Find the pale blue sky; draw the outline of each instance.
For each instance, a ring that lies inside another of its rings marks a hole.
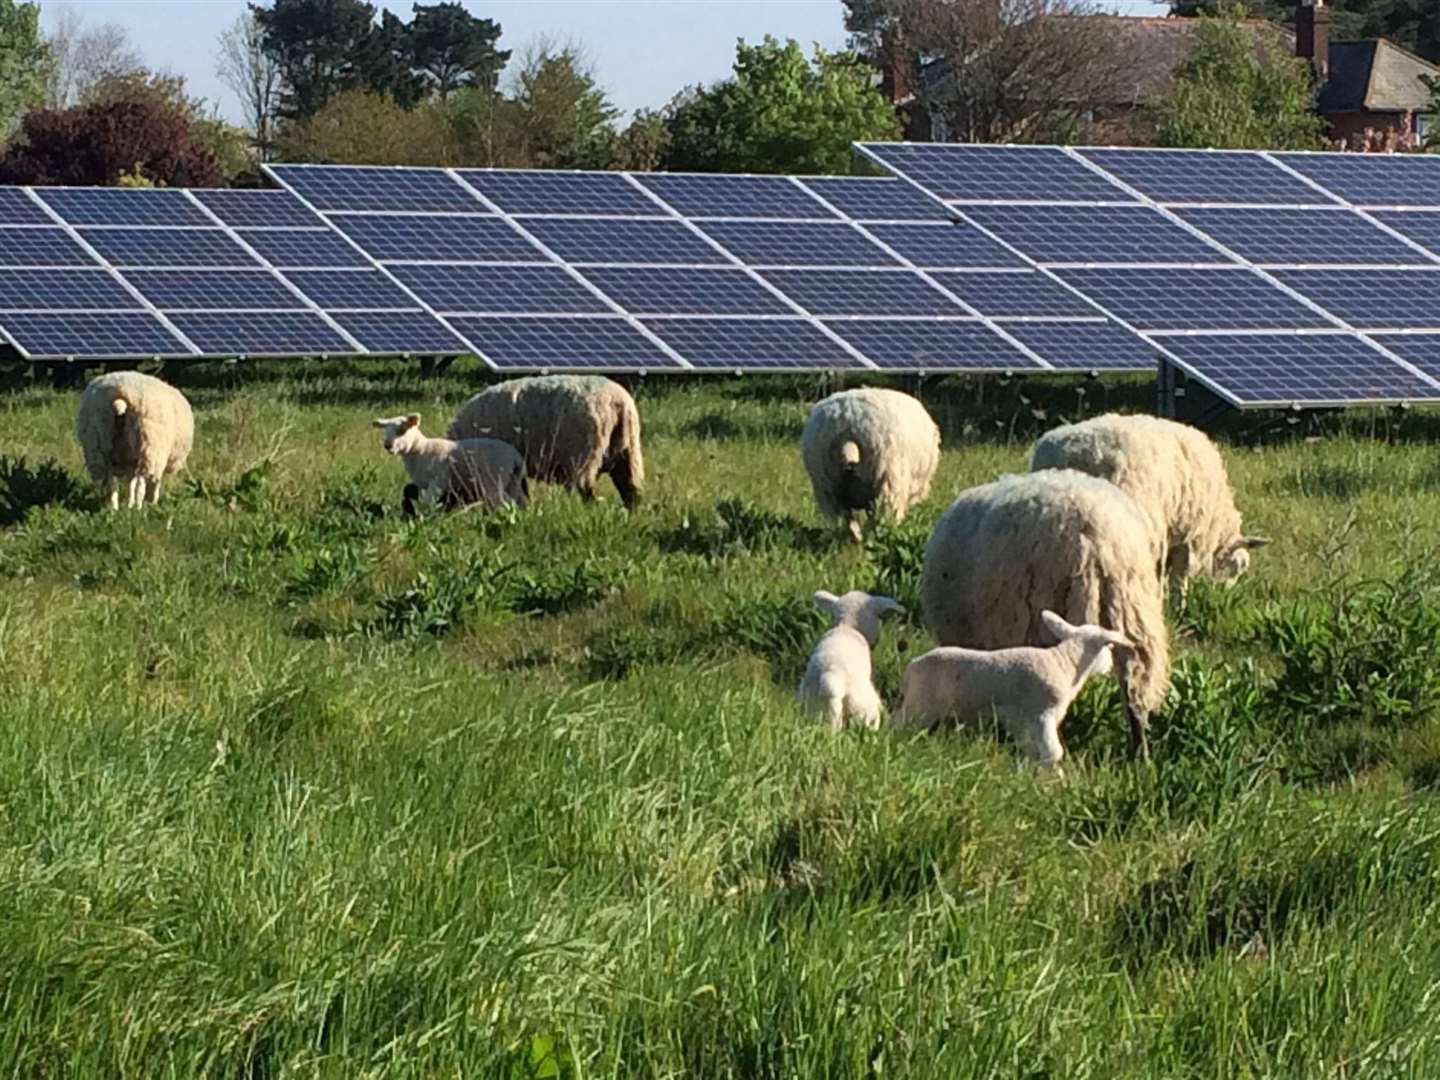
[[[836,49],[845,43],[840,0],[465,0],[466,9],[502,24],[501,46],[518,52],[543,34],[579,42],[589,51],[597,76],[615,104],[626,111],[663,105],[677,91],[695,82],[712,82],[729,74],[737,37],[756,42],[767,33]],[[63,6],[80,12],[88,25],[112,22],[124,25],[151,67],[185,75],[192,91],[219,103],[226,115],[237,118],[237,105],[214,73],[217,36],[246,8],[243,0],[42,0],[42,20],[49,26]],[[1108,0],[1105,6],[1132,14],[1164,14],[1165,6],[1137,0]],[[408,19],[411,5],[408,0],[381,4]]]

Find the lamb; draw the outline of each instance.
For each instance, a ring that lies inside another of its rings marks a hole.
[[[1041,621],[1059,643],[1046,648],[1024,646],[985,651],[953,647],[938,647],[909,663],[902,681],[902,703],[893,720],[896,727],[930,726],[949,717],[962,722],[990,715],[997,716],[1023,751],[1041,765],[1056,766],[1065,753],[1057,732],[1072,702],[1092,675],[1108,674],[1113,668],[1112,653],[1134,649],[1123,635],[1094,624],[1074,626],[1050,610],[1040,612]]]
[[[99,485],[110,510],[119,510],[119,481],[127,483],[127,508],[139,507],[147,500],[157,504],[163,477],[178,472],[185,464],[193,444],[194,422],[190,404],[178,389],[155,377],[135,371],[113,372],[93,379],[82,393],[75,428],[89,476]]]
[[[473,396],[463,404],[449,428],[448,437],[456,440],[486,436],[503,439],[520,450],[531,478],[572,486],[587,501],[595,499],[595,487],[601,474],[610,475],[627,509],[635,509],[643,486],[644,470],[639,413],[631,396],[621,385],[599,376],[558,375],[519,379],[500,383]]]
[[[1213,441],[1197,428],[1152,416],[1109,414],[1051,430],[1037,441],[1031,457],[1031,470],[1071,468],[1112,482],[1134,497],[1166,533],[1165,572],[1175,593],[1183,596],[1189,577],[1202,575],[1232,584],[1249,565],[1249,552],[1269,542],[1261,537],[1242,535],[1241,522],[1223,460]]]
[[[927,497],[940,458],[940,431],[922,403],[910,395],[889,389],[863,388],[832,394],[812,407],[802,431],[801,452],[821,514],[842,520],[857,541],[862,538],[858,515],[860,511],[885,513],[902,521],[911,506]]]
[[[817,605],[832,616],[832,625],[820,639],[810,656],[798,690],[798,698],[807,711],[828,716],[833,731],[842,731],[849,717],[858,717],[872,730],[879,729],[881,718],[881,702],[872,682],[871,649],[879,640],[882,619],[888,614],[903,613],[904,608],[892,598],[853,590],[840,597],[821,589],[812,595]]]
[[[373,425],[384,430],[384,446],[387,451],[400,457],[412,482],[405,490],[405,507],[412,514],[414,498],[437,501],[446,507],[477,504],[491,508],[512,504],[524,508],[528,503],[528,488],[523,459],[513,446],[496,439],[471,439],[456,441],[425,436],[420,429],[420,415],[413,414],[375,419]]]
[[[940,645],[984,649],[1047,643],[1043,612],[1049,609],[1074,624],[1097,624],[1121,634],[1131,643],[1118,665],[1129,722],[1132,753],[1147,757],[1146,727],[1149,714],[1162,703],[1169,685],[1169,649],[1161,578],[1162,536],[1134,498],[1109,482],[1067,468],[1007,476],[963,492],[939,519],[928,541],[922,570],[921,591],[924,623]]]

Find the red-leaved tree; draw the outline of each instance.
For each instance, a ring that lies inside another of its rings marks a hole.
[[[193,142],[190,118],[182,110],[151,95],[137,94],[59,110],[35,110],[26,115],[17,136],[0,160],[0,183],[38,185],[115,185],[123,173],[141,176],[156,184],[171,186],[208,186],[223,183],[222,172],[213,152]]]

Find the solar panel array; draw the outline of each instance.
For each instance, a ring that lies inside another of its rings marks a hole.
[[[1050,284],[1093,303],[1159,354],[1240,407],[1375,403],[1440,400],[1440,158],[1429,156],[870,143],[860,149],[1011,251]],[[1066,347],[1083,364],[1088,343],[1076,337]],[[1043,310],[1055,310],[1053,300],[1040,299]]]

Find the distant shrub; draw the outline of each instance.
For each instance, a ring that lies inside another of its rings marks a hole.
[[[377,603],[378,615],[366,629],[394,639],[446,636],[461,626],[474,611],[492,602],[497,595],[495,570],[484,562],[460,568],[418,573],[407,586],[383,592]]]
[[[505,590],[508,595],[507,605],[512,612],[525,615],[556,615],[592,606],[615,592],[628,576],[627,569],[617,566],[603,566],[596,560],[587,558],[567,569],[548,568],[538,571],[527,568],[514,568],[506,575]]]

